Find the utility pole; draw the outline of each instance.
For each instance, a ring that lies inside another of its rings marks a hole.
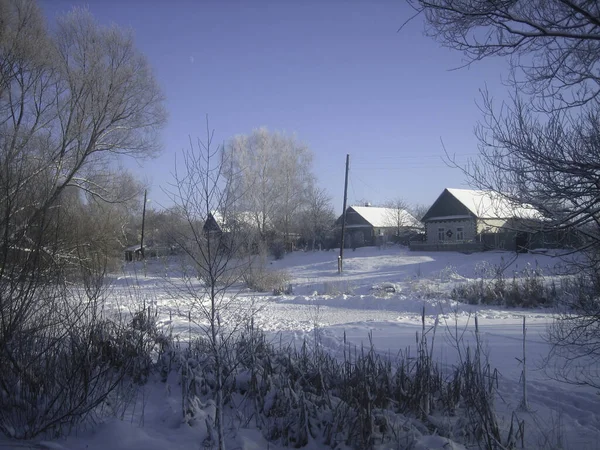
[[[343,261],[344,241],[345,233],[346,217],[347,199],[348,177],[350,156],[351,155],[347,154],[346,159],[345,181],[344,192],[343,207],[342,222],[341,239],[340,254],[338,260],[338,272],[341,274],[343,270]]]
[[[146,189],[144,193],[143,212],[142,220],[141,235],[140,250],[142,258],[143,259],[145,259],[144,249],[143,244],[144,246],[144,237],[145,219],[146,209],[147,195],[147,191]]]

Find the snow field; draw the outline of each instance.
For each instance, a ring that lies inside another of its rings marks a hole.
[[[540,267],[547,279],[563,276],[565,263],[551,254],[514,254],[506,252],[491,252],[465,255],[458,253],[413,253],[398,247],[384,248],[364,248],[345,252],[344,274],[337,274],[337,252],[297,252],[269,264],[269,270],[286,270],[293,288],[293,295],[274,296],[268,293],[261,294],[242,289],[236,301],[239,306],[232,314],[254,314],[255,325],[266,331],[272,342],[300,346],[304,341],[321,346],[334,355],[341,355],[345,346],[370,347],[370,336],[377,352],[394,358],[414,352],[417,333],[421,331],[421,313],[425,310],[425,326],[429,330],[437,320],[433,359],[449,369],[457,362],[468,344],[473,345],[475,337],[474,317],[478,317],[479,333],[491,365],[498,370],[497,412],[504,426],[508,426],[513,412],[526,422],[526,448],[600,449],[600,396],[591,388],[560,383],[550,379],[544,359],[550,348],[543,336],[554,315],[551,309],[514,309],[464,304],[451,300],[450,293],[456,285],[482,276],[484,266],[503,265],[508,278],[528,265]],[[44,444],[46,448],[129,449],[196,448],[203,429],[182,426],[178,411],[175,379],[166,384],[146,386],[137,412],[131,413],[129,421],[112,420],[64,441]],[[150,261],[145,268],[139,263],[125,265],[123,273],[113,276],[111,291],[111,306],[133,311],[142,304],[156,309],[160,326],[184,342],[199,331],[185,314],[186,302],[182,299],[177,270],[161,261]],[[239,429],[232,439],[242,449],[266,448],[266,442],[256,429]],[[519,410],[522,397],[522,318],[526,317],[527,335],[526,339],[528,411]],[[418,448],[464,448],[437,436],[420,439]],[[271,443],[268,448],[279,448]]]

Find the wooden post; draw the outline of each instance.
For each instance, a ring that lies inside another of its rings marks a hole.
[[[350,157],[348,153],[346,157],[345,182],[344,190],[343,209],[342,220],[341,239],[340,254],[338,260],[338,272],[341,274],[343,270],[343,259],[344,243],[345,231],[346,219],[347,197],[348,180],[349,164]]]
[[[523,367],[522,372],[523,392],[523,396],[521,404],[521,409],[525,411],[529,411],[529,407],[527,397],[527,389],[526,366],[526,318],[527,317],[523,316],[523,328],[522,326],[523,334],[523,341],[522,345],[523,349],[522,362]]]
[[[144,242],[144,238],[145,218],[146,210],[147,194],[147,190],[145,190],[144,194],[143,211],[142,222],[141,233],[140,250],[142,258],[143,259],[145,259],[144,246],[143,248]]]

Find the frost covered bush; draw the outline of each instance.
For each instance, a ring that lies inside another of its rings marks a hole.
[[[124,384],[145,382],[151,368],[151,354],[154,344],[153,328],[148,328],[151,319],[145,311],[134,315],[134,320],[128,322],[118,317],[107,317],[100,313],[100,298],[65,298],[61,296],[51,299],[37,299],[41,306],[38,312],[11,334],[1,333],[2,349],[0,357],[0,431],[10,438],[28,439],[43,433],[56,436],[66,433],[75,426],[84,421],[114,392]]]
[[[399,286],[393,283],[380,283],[372,286],[372,289],[375,295],[379,296],[384,297],[395,294],[401,290]]]
[[[125,375],[138,384],[144,384],[147,380],[153,364],[152,357],[155,345],[162,339],[156,325],[157,312],[148,307],[140,310],[132,314],[132,319],[128,323],[124,323],[120,320],[103,320],[96,327],[92,334],[92,343],[101,349],[103,360],[116,370],[125,370]]]
[[[578,274],[573,276],[562,278],[558,288],[559,296],[556,314],[557,319],[550,324],[547,330],[546,339],[554,345],[547,359],[547,374],[556,379],[570,383],[590,386],[598,390],[600,389],[600,352],[598,351],[600,339],[600,273],[596,270],[580,270]]]
[[[514,448],[515,435],[512,430],[507,433],[499,428],[493,408],[493,399],[498,379],[481,352],[481,346],[466,351],[467,358],[450,371],[444,371],[434,362],[433,343],[437,326],[426,329],[423,318],[423,328],[417,335],[417,351],[412,355],[408,350],[397,359],[378,353],[373,346],[359,348],[344,341],[342,356],[335,357],[323,351],[316,334],[313,342],[305,341],[300,348],[272,344],[251,323],[231,340],[231,345],[223,354],[223,372],[225,409],[239,426],[255,425],[267,440],[286,447],[299,448],[315,444],[333,448],[410,448],[421,436],[434,433],[485,448],[496,448],[491,443],[499,443],[504,448]],[[183,415],[189,424],[201,422],[206,426],[207,446],[214,442],[211,432],[214,421],[215,372],[210,363],[210,349],[200,339],[187,346],[174,350],[174,370],[181,379]]]
[[[465,302],[470,304],[501,305],[512,307],[529,307],[550,306],[555,303],[558,295],[554,284],[547,285],[542,269],[537,266],[534,267],[528,263],[523,270],[514,273],[511,281],[506,280],[503,266],[483,264],[476,268],[477,279],[460,284],[452,290],[451,297],[455,300]]]
[[[353,284],[346,280],[342,280],[340,281],[327,281],[323,282],[322,288],[320,294],[323,295],[329,295],[333,296],[340,295],[353,295],[355,287],[354,288]]]
[[[449,265],[440,271],[440,278],[441,282],[447,282],[456,280],[462,278],[458,273],[456,267],[452,266],[453,265]],[[420,264],[418,265],[419,269],[418,269],[420,273]],[[418,277],[420,277],[421,276],[419,272]]]
[[[286,271],[278,270],[269,270],[261,265],[259,266],[254,266],[245,271],[242,276],[247,287],[252,290],[258,292],[273,292],[277,295],[286,292],[289,285],[289,275]]]
[[[574,309],[588,311],[594,315],[598,308],[598,298],[600,295],[600,273],[589,272],[582,272],[574,276],[561,279],[560,287],[560,291],[562,295],[562,303],[567,306]]]

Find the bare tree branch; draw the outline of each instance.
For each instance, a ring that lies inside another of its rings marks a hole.
[[[480,155],[465,166],[459,166],[446,150],[447,163],[463,170],[471,185],[503,195],[517,205],[528,205],[541,212],[543,219],[536,227],[562,241],[566,254],[578,254],[577,276],[565,290],[564,308],[550,329],[548,337],[554,346],[550,360],[559,379],[599,387],[598,371],[584,369],[597,365],[600,358],[598,351],[600,307],[598,300],[600,293],[600,76],[600,3],[593,0],[493,0],[409,0],[410,4],[425,16],[427,32],[448,47],[460,50],[470,63],[491,56],[507,56],[510,70],[511,101],[498,106],[487,93],[483,92],[481,110],[483,117],[476,129]]]

